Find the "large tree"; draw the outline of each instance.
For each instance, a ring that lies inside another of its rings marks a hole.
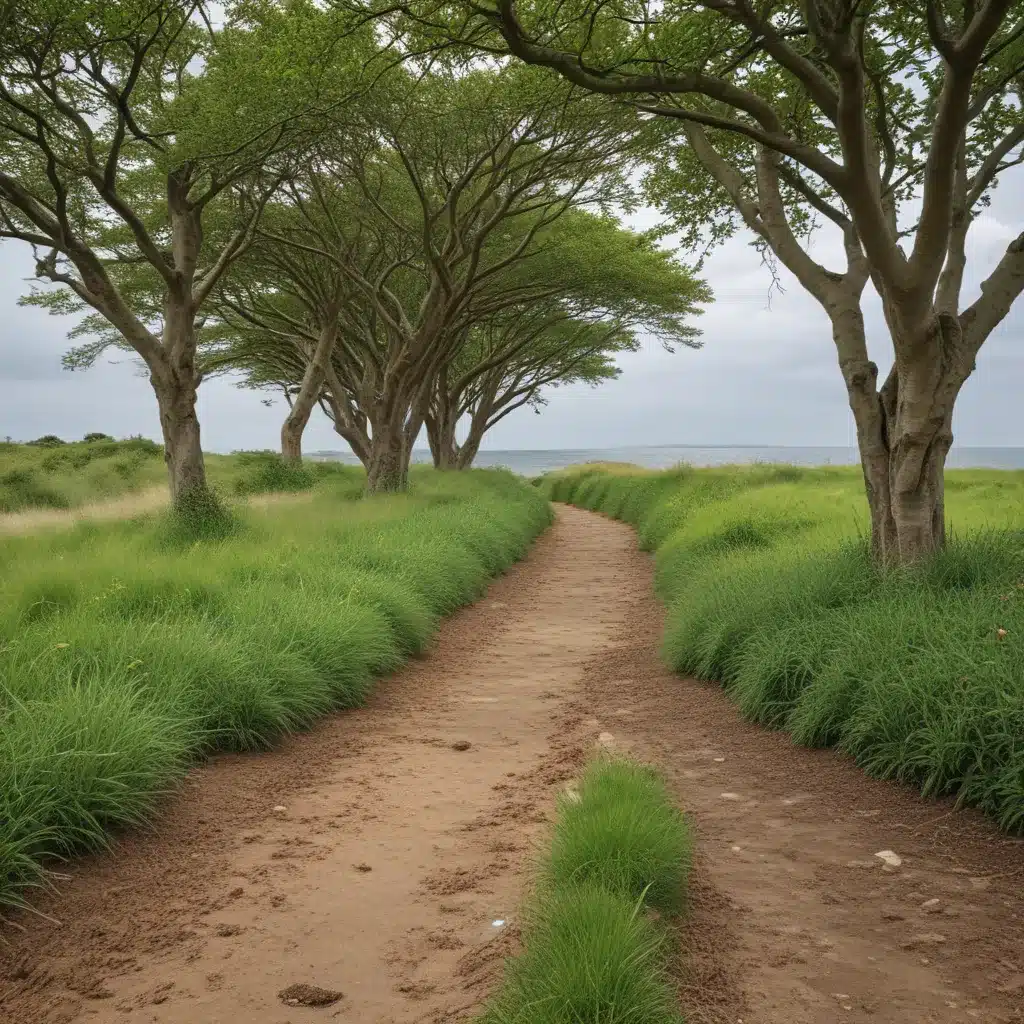
[[[622,174],[631,157],[632,134],[617,113],[532,69],[514,66],[501,70],[477,70],[458,76],[439,71],[422,74],[367,111],[359,127],[322,139],[305,170],[286,190],[287,203],[264,223],[255,257],[263,262],[253,284],[243,278],[225,292],[225,302],[238,328],[246,320],[264,340],[276,333],[289,347],[288,354],[307,355],[302,387],[296,390],[292,411],[297,424],[324,395],[338,431],[367,466],[369,492],[404,488],[412,444],[420,431],[437,373],[456,353],[471,323],[519,304],[553,297],[558,288],[539,274],[511,272],[535,258],[547,231],[571,210],[624,197]]]
[[[871,517],[874,552],[882,563],[912,562],[944,544],[943,467],[951,443],[954,404],[982,345],[1024,288],[1024,233],[1012,241],[972,302],[962,300],[968,231],[1001,175],[1024,159],[1021,99],[1024,82],[1024,6],[1011,0],[923,0],[917,3],[873,0],[584,0],[517,5],[514,0],[411,5],[416,22],[480,47],[548,67],[572,83],[661,123],[665,155],[653,180],[654,197],[705,242],[722,239],[739,223],[817,299],[831,319],[833,339],[856,425]],[[865,344],[861,296],[869,280],[881,297],[892,343],[893,365],[883,382]],[[842,239],[846,263],[833,270],[810,253],[807,232],[815,222],[828,224]]]
[[[353,45],[341,18],[300,0],[281,8],[272,2],[238,5],[237,16],[218,32],[212,28],[204,0],[7,0],[0,11],[0,238],[18,239],[34,248],[36,278],[58,287],[34,300],[58,311],[91,309],[114,329],[86,350],[86,362],[113,339],[135,351],[145,363],[158,402],[172,498],[207,487],[196,408],[198,338],[209,300],[224,276],[251,244],[263,205],[290,171],[316,120],[307,116],[321,104],[335,112],[353,90],[366,53]]]
[[[440,468],[465,468],[472,464],[485,433],[515,410],[529,406],[540,412],[547,388],[574,383],[598,384],[618,376],[617,354],[638,350],[642,337],[672,350],[677,345],[697,347],[699,332],[691,321],[700,311],[695,304],[711,300],[709,289],[650,236],[623,229],[614,219],[577,212],[562,218],[540,241],[534,257],[502,279],[502,289],[528,276],[558,291],[546,300],[520,303],[473,323],[455,357],[438,372],[425,422],[435,464]],[[465,437],[457,442],[457,426],[465,425]]]

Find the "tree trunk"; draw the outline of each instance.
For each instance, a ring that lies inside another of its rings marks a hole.
[[[159,381],[151,377],[157,396],[165,449],[165,459],[168,470],[172,504],[179,504],[190,492],[207,490],[207,484],[204,461],[200,438],[200,429],[196,411],[196,388],[192,382],[183,383],[177,377]]]
[[[859,452],[871,516],[872,550],[876,562],[883,567],[912,564],[942,548],[945,543],[944,488],[944,464],[953,440],[952,417],[956,398],[972,368],[962,357],[958,330],[952,331],[949,321],[937,315],[928,328],[929,340],[918,345],[896,344],[898,364],[894,366],[883,386],[877,389],[877,366],[865,358],[840,361],[856,426]],[[855,319],[833,317],[834,332],[864,330],[858,308]]]
[[[470,469],[478,453],[484,431],[476,428],[473,424],[466,439],[459,449],[457,455],[456,468],[460,470]]]
[[[283,422],[281,430],[281,452],[285,462],[300,463],[302,459],[302,437],[317,401],[323,384],[323,374],[314,364],[310,364],[306,369],[299,391],[293,401],[288,415]]]
[[[435,469],[444,470],[458,468],[459,449],[457,447],[455,437],[455,424],[451,422],[449,417],[443,416],[436,419],[432,417],[426,421],[428,437]]]
[[[405,490],[408,485],[409,454],[406,447],[405,433],[402,425],[384,424],[378,427],[374,426],[371,440],[367,473],[366,493],[371,495]]]

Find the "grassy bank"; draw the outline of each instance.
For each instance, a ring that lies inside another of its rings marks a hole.
[[[362,472],[342,466],[305,500],[237,511],[237,528],[224,540],[186,544],[162,519],[82,526],[61,535],[23,536],[0,541],[0,903],[18,902],[27,886],[42,882],[45,859],[103,846],[111,829],[139,824],[194,760],[216,749],[259,749],[330,710],[361,704],[378,677],[424,646],[441,618],[480,594],[489,579],[523,555],[533,537],[549,522],[549,507],[541,495],[505,472],[443,474],[417,469],[407,495],[360,500]]]
[[[561,798],[549,851],[540,863],[535,891],[525,910],[521,953],[507,963],[505,979],[480,1019],[481,1024],[683,1024],[676,999],[665,974],[666,922],[683,910],[693,847],[688,826],[658,777],[650,769],[626,760],[600,758],[590,764],[577,789]]]
[[[73,509],[88,504],[114,499],[128,493],[168,485],[162,446],[143,438],[120,440],[101,438],[88,442],[40,444],[0,443],[0,515],[34,509]],[[304,489],[340,469],[338,463],[308,462],[301,467],[289,467],[270,452],[242,452],[229,455],[205,455],[210,484],[225,495]]]
[[[865,538],[869,528],[860,475],[855,469],[775,466],[653,472],[610,466],[569,470],[546,477],[541,488],[551,497],[610,514],[636,526],[643,548],[656,552],[656,587],[668,608],[663,655],[675,671],[723,683],[749,719],[789,731],[799,744],[839,746],[873,775],[912,783],[929,795],[950,794],[985,811],[1011,832],[1024,830],[1024,472],[950,471],[947,476],[947,519],[954,537],[947,550],[917,569],[881,574],[870,564]]]

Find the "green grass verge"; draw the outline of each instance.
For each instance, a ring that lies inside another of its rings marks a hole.
[[[331,710],[364,702],[376,678],[424,647],[442,617],[481,594],[490,578],[521,557],[551,517],[548,503],[538,492],[506,473],[487,471],[447,474],[416,468],[409,494],[360,500],[362,471],[342,467],[302,503],[234,510],[235,528],[222,539],[188,543],[160,517],[106,525],[84,524],[66,533],[12,537],[0,541],[0,902],[17,905],[28,886],[43,884],[46,860],[104,846],[112,829],[143,823],[192,762],[214,750],[259,750]]]
[[[0,514],[38,508],[67,509],[115,498],[144,488],[167,486],[167,475],[161,446],[144,438],[115,439],[101,438],[90,441],[48,445],[0,443]],[[213,489],[227,494],[246,495],[263,492],[306,490],[323,478],[345,471],[339,463],[306,460],[300,467],[285,464],[277,453],[259,451],[205,456],[208,478]]]
[[[521,953],[507,963],[504,981],[480,1018],[481,1024],[681,1024],[682,1017],[665,969],[668,935],[664,923],[682,909],[692,854],[690,829],[655,772],[625,759],[600,758],[589,764],[576,795],[561,798],[550,852],[541,862],[536,890],[525,911]]]
[[[950,471],[947,475],[947,518],[954,536],[947,549],[919,568],[882,574],[868,558],[868,522],[861,478],[857,469],[756,466],[647,472],[629,468],[585,467],[549,475],[539,486],[548,496],[612,515],[636,526],[643,548],[656,552],[656,588],[668,607],[662,653],[673,670],[724,684],[749,719],[790,731],[798,743],[841,747],[873,775],[912,783],[929,795],[951,795],[990,814],[1006,831],[1024,833],[1024,536],[1019,513],[1024,504],[1024,471]]]

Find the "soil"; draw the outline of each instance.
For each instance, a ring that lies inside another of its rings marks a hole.
[[[518,909],[558,791],[574,777],[595,742],[632,751],[659,764],[696,826],[700,851],[674,969],[690,1022],[1024,1022],[1024,843],[1003,836],[978,816],[865,777],[850,761],[832,752],[794,748],[785,736],[744,724],[720,689],[672,676],[657,661],[662,612],[651,595],[652,568],[627,527],[576,509],[559,509],[557,524],[481,602],[448,620],[431,652],[381,684],[367,708],[333,716],[270,754],[221,756],[193,772],[149,833],[125,835],[108,855],[74,861],[58,887],[0,931],[0,1020],[27,1024],[68,1022],[297,1024],[315,1020],[381,1024],[436,1024],[468,1018],[499,978],[502,959],[516,948]]]

